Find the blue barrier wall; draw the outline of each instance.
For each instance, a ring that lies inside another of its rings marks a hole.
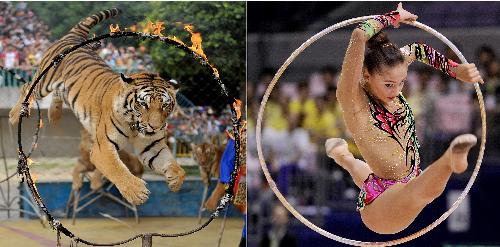
[[[194,179],[187,178],[184,183],[180,191],[175,193],[171,192],[164,181],[147,181],[147,187],[151,192],[148,200],[143,204],[138,207],[139,217],[148,216],[163,216],[174,217],[178,216],[187,217],[197,217],[204,187],[200,179]],[[63,217],[67,201],[69,197],[71,189],[71,182],[37,182],[36,185],[38,190],[50,212],[57,217]],[[133,212],[108,198],[103,197],[98,200],[88,207],[78,213],[77,217],[102,217],[99,213],[105,213],[115,217],[133,217]],[[228,217],[243,217],[231,204],[228,213]],[[81,191],[82,196],[90,191],[89,183],[85,182]],[[26,186],[21,189],[21,194],[31,199],[31,195]],[[23,201],[21,204],[21,208],[34,212],[28,203]],[[117,189],[114,186],[111,193],[121,198]],[[208,195],[215,187],[217,181],[213,180]],[[209,217],[209,213],[205,212],[203,217]],[[78,205],[82,205],[87,201],[85,200]],[[32,216],[25,215],[26,218],[32,218]]]

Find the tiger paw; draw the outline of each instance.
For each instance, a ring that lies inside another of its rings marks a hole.
[[[72,186],[72,190],[78,191],[79,190],[80,190],[83,185],[83,179],[79,176],[77,176],[73,178]]]
[[[132,175],[125,179],[120,181],[120,183],[115,183],[120,192],[127,201],[135,205],[139,205],[145,202],[148,198],[150,191],[146,188],[145,181]]]
[[[167,169],[165,173],[166,181],[171,191],[175,192],[179,191],[184,181],[185,177],[185,171],[177,164],[175,163],[170,165]]]
[[[103,187],[103,182],[100,176],[99,177],[95,176],[93,176],[92,178],[91,176],[90,183],[90,188],[94,191],[96,191]]]

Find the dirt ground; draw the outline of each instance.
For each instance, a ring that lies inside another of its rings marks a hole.
[[[60,221],[69,229],[83,239],[94,242],[103,243],[108,243],[126,239],[131,237],[137,234],[149,232],[169,233],[177,233],[187,231],[193,229],[197,226],[197,218],[178,217],[170,218],[159,218],[155,217],[149,218],[143,217],[140,224],[136,224],[133,219],[122,219],[126,223],[121,223],[108,219],[77,219],[76,225],[72,226],[69,219]],[[5,220],[0,222],[0,246],[56,247],[56,232],[49,227],[43,228],[39,220]],[[165,238],[153,237],[153,246],[176,247],[200,247],[217,246],[219,233],[222,222],[222,217],[214,220],[207,227],[196,233],[187,236],[174,238]],[[228,218],[226,222],[222,238],[221,246],[228,247],[237,247],[240,241],[243,224],[243,219],[237,218]],[[139,239],[120,246],[142,246],[141,240]],[[70,246],[69,238],[62,236],[62,246]],[[81,243],[77,246],[87,246]],[[205,218],[202,222],[206,222]]]

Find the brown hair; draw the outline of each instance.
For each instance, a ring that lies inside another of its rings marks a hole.
[[[391,43],[386,33],[382,32],[379,32],[369,39],[367,43],[368,50],[365,56],[364,62],[364,66],[368,71],[371,75],[375,71],[379,71],[382,66],[392,67],[393,66],[405,62],[403,55],[397,46]]]

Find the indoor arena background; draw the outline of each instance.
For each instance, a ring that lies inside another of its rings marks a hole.
[[[443,194],[426,208],[409,228],[396,235],[377,235],[364,226],[356,209],[356,199],[359,191],[348,174],[325,155],[324,140],[333,137],[345,137],[356,150],[347,132],[335,100],[335,91],[341,65],[354,25],[330,33],[309,47],[289,66],[271,95],[266,107],[262,138],[264,155],[277,186],[291,204],[309,220],[328,231],[343,237],[364,241],[383,241],[395,239],[415,232],[432,222],[448,209],[462,191],[471,175],[478,153],[478,145],[470,153],[468,170],[464,174],[452,176]],[[262,241],[272,228],[287,225],[287,240],[294,239],[298,246],[344,246],[312,231],[284,210],[270,189],[262,173],[257,156],[255,138],[256,115],[265,89],[277,70],[293,51],[314,34],[334,24],[351,18],[385,13],[396,9],[397,2],[280,2],[266,3],[248,2],[248,109],[250,122],[248,148],[249,213],[248,246],[264,246]],[[402,7],[419,16],[418,20],[442,33],[458,47],[468,61],[477,65],[486,83],[481,87],[486,105],[488,130],[484,160],[476,182],[462,204],[449,218],[432,231],[402,246],[500,246],[499,228],[496,223],[500,221],[498,192],[500,173],[500,105],[496,103],[500,98],[500,2],[405,2]],[[479,108],[473,87],[456,81],[425,65],[414,63],[408,73],[408,82],[403,92],[413,109],[417,123],[417,133],[421,144],[422,164],[423,169],[445,151],[453,137],[465,132],[480,135]],[[426,32],[403,24],[399,29],[387,28],[390,40],[400,47],[415,41],[423,41],[454,60],[458,60],[443,43]],[[302,105],[305,110],[297,112],[297,105]]]

